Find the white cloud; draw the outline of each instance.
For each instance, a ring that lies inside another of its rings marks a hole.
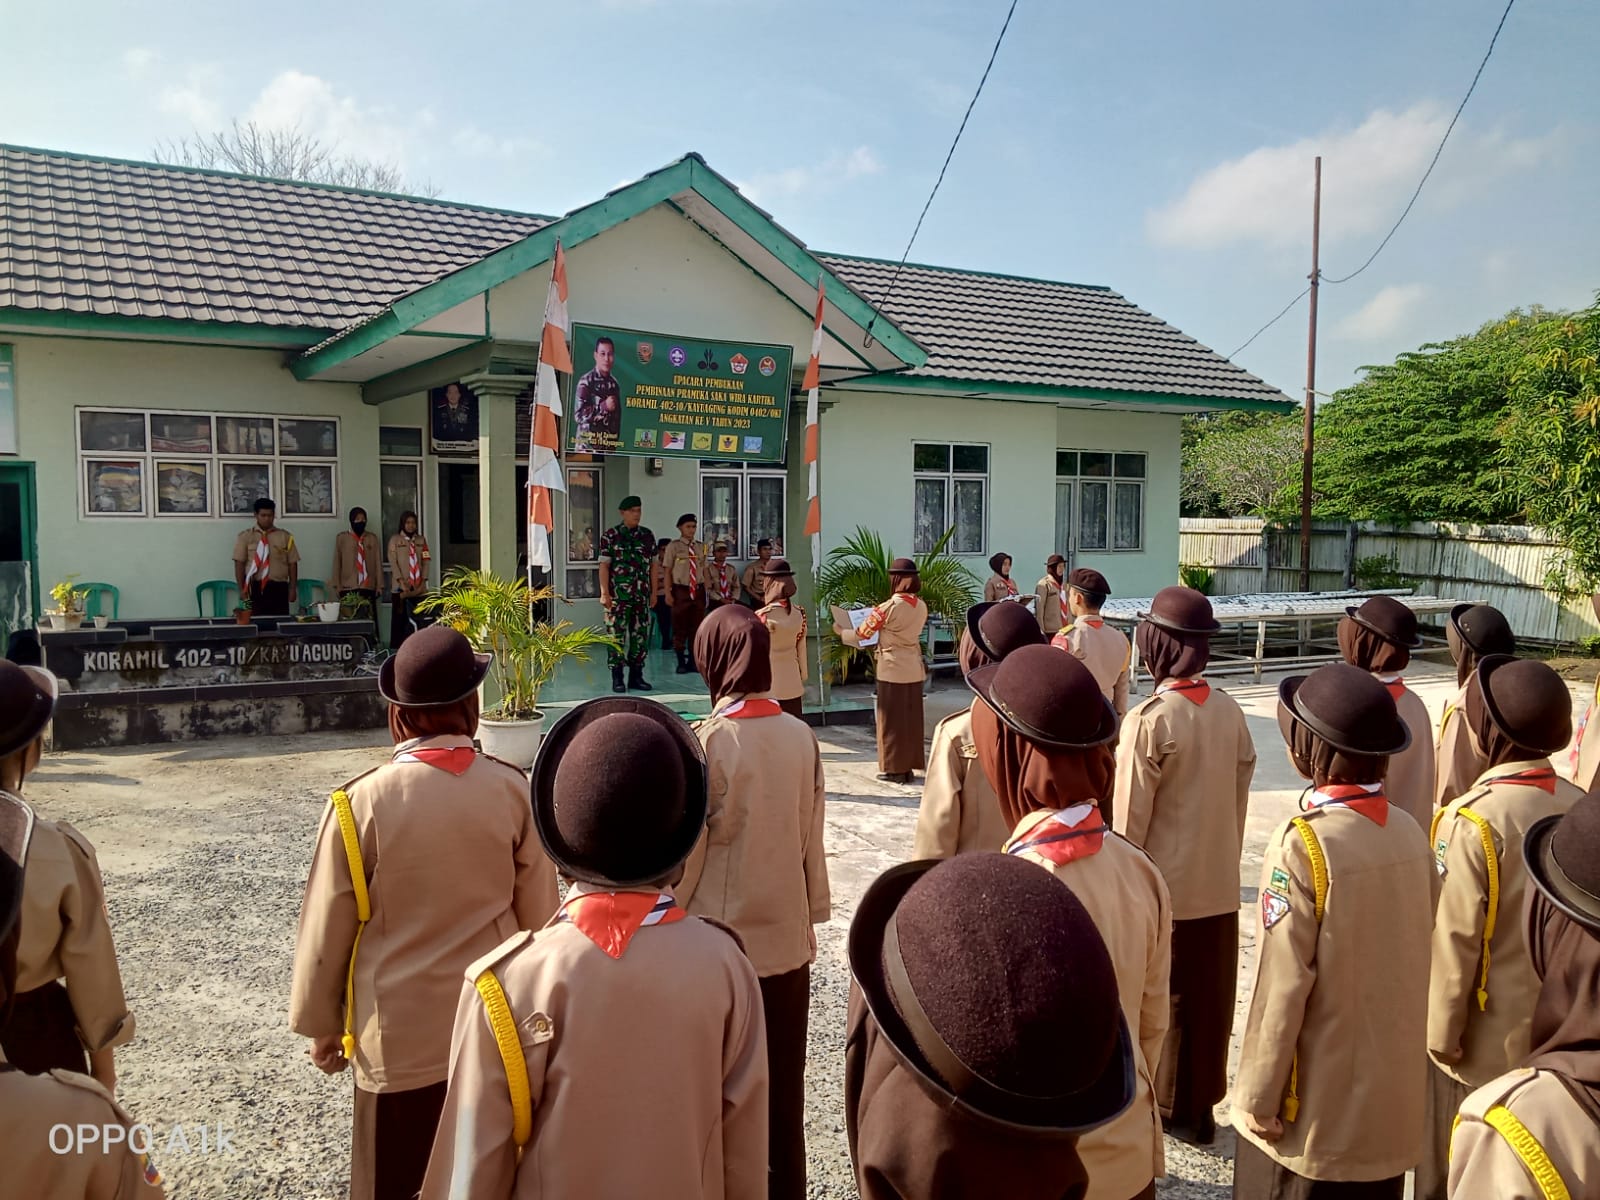
[[[737,185],[747,197],[758,202],[764,202],[774,197],[787,197],[832,186],[840,182],[880,173],[885,167],[870,146],[862,145],[847,152],[836,152],[815,166],[797,166],[758,174]]]
[[[221,81],[221,71],[214,66],[203,65],[188,68],[181,83],[171,83],[161,88],[156,101],[158,110],[166,114],[177,116],[202,133],[209,133],[221,127],[226,120],[223,108],[217,97]]]
[[[1430,290],[1424,283],[1385,286],[1358,310],[1338,322],[1334,330],[1335,336],[1346,340],[1359,341],[1378,341],[1400,334],[1420,304],[1428,297]]]
[[[137,80],[146,78],[161,59],[158,53],[148,48],[134,47],[124,51],[121,59],[125,76],[130,79]]]
[[[514,159],[533,155],[541,150],[541,144],[534,139],[514,136],[501,137],[488,133],[471,123],[457,130],[451,138],[451,144],[460,152],[471,157],[482,158]]]
[[[1302,245],[1309,240],[1313,157],[1323,156],[1323,233],[1325,240],[1381,233],[1397,217],[1449,124],[1447,111],[1432,103],[1422,103],[1400,113],[1377,109],[1357,128],[1323,133],[1283,145],[1262,147],[1208,169],[1194,180],[1182,197],[1146,215],[1147,232],[1156,243],[1195,249],[1213,249],[1239,243],[1254,243],[1276,248]],[[1476,135],[1459,125],[1428,187],[1435,200],[1461,197],[1471,190],[1464,185],[1540,163],[1556,146],[1552,137],[1517,139],[1497,130]]]
[[[402,162],[407,142],[407,125],[386,107],[364,105],[352,96],[339,94],[327,80],[291,68],[280,73],[266,85],[241,118],[271,128],[298,127],[323,142],[337,146],[344,153],[384,161]]]

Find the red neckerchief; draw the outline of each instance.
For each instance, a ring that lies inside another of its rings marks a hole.
[[[914,608],[919,601],[915,595],[908,593],[897,593],[896,595]]]
[[[1092,803],[1085,803],[1062,809],[1031,814],[1020,823],[1016,832],[1004,847],[1006,853],[1014,855],[1032,851],[1054,864],[1062,865],[1097,854],[1102,848],[1107,828],[1098,806]]]
[[[781,715],[783,710],[776,700],[769,698],[741,699],[726,708],[717,711],[712,715],[734,719],[745,719],[760,718]]]
[[[1210,694],[1211,690],[1209,685],[1204,679],[1192,679],[1169,684],[1164,684],[1157,689],[1156,694],[1160,695],[1169,692],[1179,693],[1198,706],[1203,706]]]
[[[441,769],[454,776],[460,777],[473,765],[477,752],[472,745],[457,746],[415,747],[397,752],[392,761],[399,763],[420,763]]]
[[[1398,703],[1407,690],[1402,676],[1397,675],[1390,679],[1380,679],[1393,699]]]
[[[1549,766],[1532,768],[1512,774],[1494,777],[1485,781],[1488,785],[1510,784],[1537,787],[1552,795],[1556,792],[1556,772]]]
[[[1312,793],[1310,807],[1321,807],[1327,805],[1340,805],[1351,809],[1382,827],[1386,825],[1389,805],[1380,785],[1342,784],[1331,784]]]
[[[671,923],[683,920],[687,915],[671,894],[663,892],[656,895],[640,892],[587,892],[569,898],[554,919],[556,923],[568,921],[613,959],[621,959],[636,932],[644,926]]]
[[[1105,624],[1102,618],[1092,618],[1086,617],[1081,619],[1082,623],[1090,628],[1099,629]]]
[[[1006,588],[1008,595],[1013,596],[1019,595],[1018,588],[1014,581],[1008,577],[1002,576],[1001,578]]]

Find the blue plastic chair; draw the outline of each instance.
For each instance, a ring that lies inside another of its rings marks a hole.
[[[232,615],[237,603],[239,593],[236,584],[229,580],[211,580],[200,584],[195,588],[198,615],[203,618],[207,616],[206,603],[208,597],[212,603],[211,617],[218,618]]]

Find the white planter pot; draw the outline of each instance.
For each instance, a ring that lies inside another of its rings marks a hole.
[[[524,769],[531,768],[541,742],[544,718],[542,714],[530,720],[506,721],[480,718],[477,730],[477,738],[485,753]]]

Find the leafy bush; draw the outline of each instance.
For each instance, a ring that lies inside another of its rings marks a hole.
[[[1416,583],[1400,573],[1400,561],[1394,553],[1367,556],[1357,560],[1354,567],[1354,580],[1357,587],[1363,590],[1384,590],[1411,587]]]
[[[1202,564],[1181,564],[1179,568],[1179,578],[1182,585],[1198,591],[1207,596],[1211,595],[1215,579],[1214,572],[1208,567]]]

